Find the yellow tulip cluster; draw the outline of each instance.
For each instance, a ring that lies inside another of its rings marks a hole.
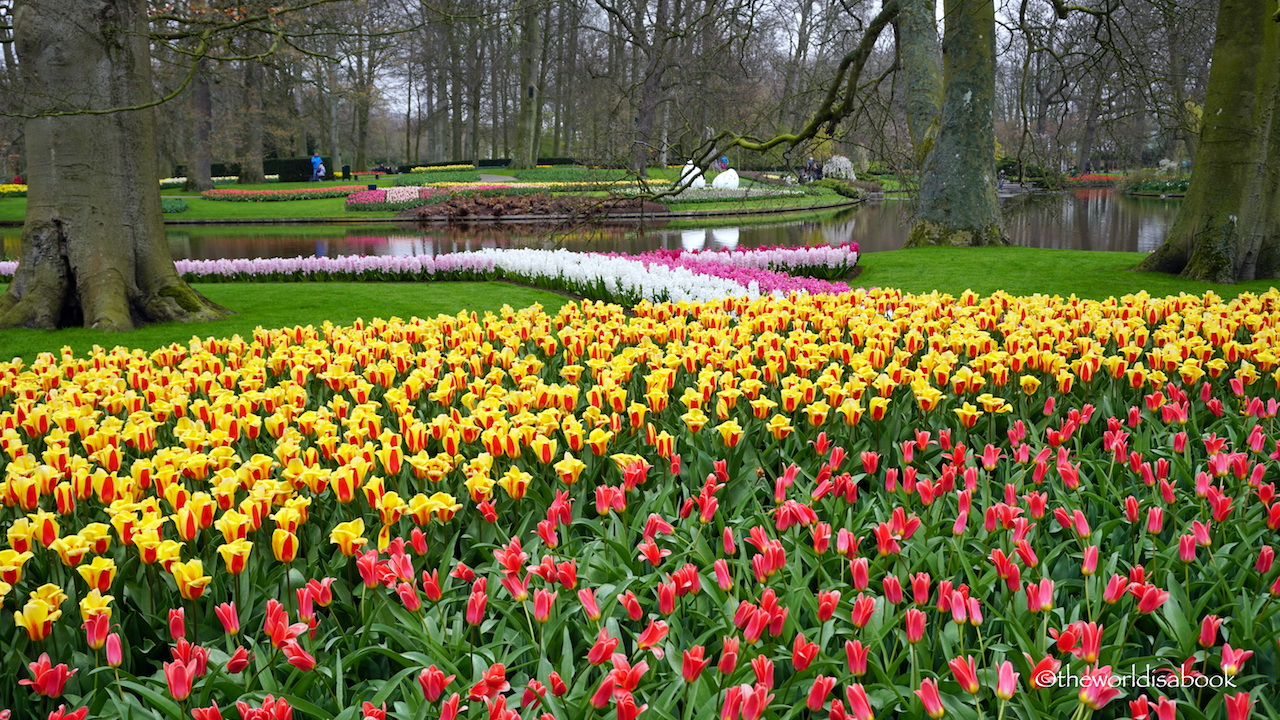
[[[97,349],[90,357],[44,353],[32,365],[0,362],[0,498],[14,518],[0,560],[0,596],[9,593],[35,555],[46,554],[78,572],[87,586],[81,612],[110,612],[108,592],[123,554],[164,569],[184,599],[199,598],[213,578],[198,555],[220,556],[229,575],[245,571],[264,523],[276,562],[292,562],[300,553],[299,533],[318,503],[343,520],[327,534],[340,552],[351,555],[366,545],[365,516],[378,522],[377,544],[384,547],[404,517],[419,525],[448,521],[463,508],[454,491],[477,503],[522,499],[536,481],[578,482],[589,456],[608,458],[620,469],[645,460],[618,450],[621,440],[636,437],[662,459],[709,426],[722,447],[788,437],[797,427],[881,420],[900,401],[925,414],[945,407],[969,428],[986,414],[1010,412],[1014,397],[1049,390],[1061,394],[1112,382],[1156,391],[1173,376],[1186,383],[1225,376],[1244,385],[1277,378],[1280,292],[1225,301],[1215,295],[1093,301],[1044,297],[907,295],[889,289],[832,296],[726,300],[702,304],[640,304],[630,313],[603,303],[568,304],[552,316],[537,306],[498,313],[255,331],[254,337],[198,340],[153,351]],[[46,636],[66,598],[64,589],[48,584],[33,593],[14,618],[35,640]]]

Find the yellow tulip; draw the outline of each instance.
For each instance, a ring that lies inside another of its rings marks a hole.
[[[331,543],[338,545],[339,550],[343,555],[352,556],[363,546],[368,543],[368,539],[364,537],[365,529],[363,518],[358,518],[351,521],[340,523],[331,531],[330,538]]]

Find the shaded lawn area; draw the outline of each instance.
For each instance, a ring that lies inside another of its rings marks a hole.
[[[454,315],[461,311],[498,312],[504,304],[519,309],[539,302],[553,315],[569,299],[555,293],[504,283],[467,282],[401,283],[302,282],[298,283],[197,283],[192,286],[215,302],[234,310],[239,314],[214,322],[194,324],[173,323],[149,326],[130,333],[113,335],[79,328],[56,331],[24,330],[0,330],[0,357],[4,362],[15,356],[30,361],[41,351],[57,352],[63,345],[70,346],[76,355],[83,356],[95,345],[109,347],[124,345],[149,351],[175,342],[184,344],[194,337],[228,337],[235,334],[248,338],[257,326],[270,328],[313,325],[318,327],[327,320],[335,324],[350,324],[354,319],[432,317],[442,314]],[[0,283],[0,294],[8,286]]]

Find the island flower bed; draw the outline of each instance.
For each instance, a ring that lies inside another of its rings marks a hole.
[[[454,194],[482,194],[508,191],[511,186],[503,184],[477,184],[457,188],[442,186],[401,186],[358,191],[347,196],[346,209],[350,211],[396,211],[408,209],[444,200]]]
[[[313,188],[305,188],[274,190],[213,189],[201,192],[201,196],[210,200],[247,202],[259,202],[318,199],[344,197],[365,187],[358,185],[346,186],[320,186]]]
[[[1213,295],[1106,300],[919,295],[882,290],[824,296],[622,306],[571,302],[551,316],[539,309],[273,330],[145,352],[120,348],[83,358],[45,353],[30,366],[0,362],[0,460],[8,547],[0,552],[1,650],[12,671],[0,684],[0,702],[18,718],[332,718],[724,718],[1021,717],[1247,718],[1275,716],[1279,585],[1274,558],[1280,503],[1274,489],[1278,292],[1224,301]]]

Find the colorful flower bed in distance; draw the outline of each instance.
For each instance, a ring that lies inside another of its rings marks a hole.
[[[320,186],[313,188],[305,188],[274,190],[213,189],[201,192],[201,196],[210,200],[246,202],[257,202],[303,200],[344,197],[356,191],[364,189],[364,186],[352,185],[348,186]]]
[[[0,683],[0,702],[18,717],[257,718],[713,718],[1212,718],[1275,717],[1279,581],[1273,557],[1280,510],[1275,488],[1279,291],[1225,301],[1213,295],[1090,301],[1044,297],[911,295],[878,290],[697,304],[568,304],[552,316],[539,309],[273,330],[146,351],[43,354],[30,366],[0,362],[0,494],[8,547],[0,552],[0,647],[14,674]]]
[[[858,248],[855,243],[833,247],[823,246],[674,254],[661,251],[634,256],[523,249],[495,249],[430,256],[358,256],[200,260],[177,260],[177,269],[188,281],[221,282],[248,281],[396,281],[508,279],[601,300],[700,301],[732,297],[757,297],[762,294],[815,293],[839,293],[849,290],[845,284],[814,280],[812,276],[830,277],[831,263],[838,267],[851,267],[857,262]],[[13,276],[17,262],[0,262],[0,278]]]
[[[490,191],[507,191],[510,186],[502,184],[479,184],[467,186],[463,189],[443,187],[400,186],[370,190],[366,189],[348,195],[345,206],[348,211],[395,211],[407,209],[443,200],[454,194],[469,193],[484,193]]]

